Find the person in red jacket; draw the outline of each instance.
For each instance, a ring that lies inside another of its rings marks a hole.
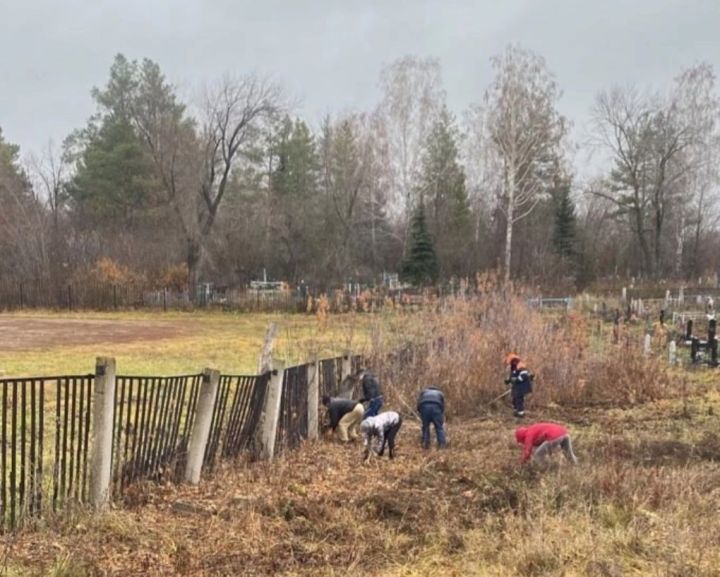
[[[515,432],[516,441],[523,445],[522,463],[532,459],[537,462],[544,463],[547,456],[551,454],[554,449],[560,448],[569,462],[577,465],[577,459],[573,451],[570,437],[566,428],[559,424],[547,422],[540,422],[527,427],[518,427]]]

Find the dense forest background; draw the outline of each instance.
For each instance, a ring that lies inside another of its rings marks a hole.
[[[111,64],[106,85],[91,89],[97,112],[60,144],[50,143],[43,151],[22,151],[0,130],[0,279],[7,283],[40,279],[56,285],[88,278],[117,282],[140,281],[160,286],[195,287],[201,281],[240,287],[261,276],[326,289],[351,281],[373,286],[381,283],[384,272],[396,272],[413,284],[431,284],[497,268],[504,276],[546,285],[580,287],[609,277],[692,278],[716,273],[720,262],[719,194],[720,102],[713,68],[701,63],[678,71],[671,87],[609,87],[596,96],[590,133],[577,142],[569,139],[570,120],[558,112],[561,87],[541,56],[513,45],[492,59],[495,78],[471,108],[457,115],[448,109],[439,61],[408,56],[386,66],[379,80],[383,96],[374,108],[325,117],[317,127],[296,115],[296,105],[278,83],[256,75],[226,76],[201,88],[193,99],[183,99],[155,61],[132,61],[119,54]],[[592,167],[578,166],[579,158],[591,158]]]

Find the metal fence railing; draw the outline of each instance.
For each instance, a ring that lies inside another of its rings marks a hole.
[[[0,279],[0,310],[44,309],[65,310],[117,310],[130,309],[185,310],[195,307],[208,307],[250,312],[303,312],[306,308],[306,296],[294,291],[260,291],[243,288],[221,291],[199,292],[193,303],[189,291],[168,287],[160,287],[138,282],[115,283],[86,279],[64,283],[54,283],[46,279],[30,280],[19,282]]]
[[[1,418],[0,435],[0,531],[19,527],[28,519],[89,502],[90,484],[90,447],[93,428],[94,375],[0,379]],[[188,446],[196,419],[201,387],[205,373],[167,377],[147,376],[116,376],[112,411],[111,495],[120,499],[131,484],[144,480],[177,482],[182,478],[187,462]],[[261,375],[220,375],[204,454],[203,469],[212,471],[219,459],[234,459],[250,448],[258,430],[271,374]],[[310,380],[314,374],[313,363],[285,368],[283,376],[275,449],[278,453],[297,447],[308,435],[308,395]],[[342,373],[343,358],[319,360],[319,395],[337,395]],[[350,364],[356,369],[361,359],[355,356]]]
[[[186,375],[171,377],[118,376],[116,380],[113,432],[113,452],[112,465],[114,492],[120,495],[127,485],[142,479],[163,480],[161,479],[178,480],[185,461],[189,436],[194,420],[201,375]]]
[[[225,458],[233,458],[250,448],[262,412],[269,376],[269,374],[253,376],[221,376],[214,409],[210,433],[204,459],[205,466],[212,471],[218,456]]]
[[[19,527],[29,518],[42,516],[48,510],[56,511],[87,500],[88,492],[88,456],[91,425],[91,412],[93,375],[11,379],[0,379],[2,422],[0,434],[0,529]]]
[[[307,400],[309,369],[310,365],[306,364],[288,368],[284,370],[280,410],[276,439],[276,452],[297,447],[303,439],[307,439],[308,431],[308,415]]]

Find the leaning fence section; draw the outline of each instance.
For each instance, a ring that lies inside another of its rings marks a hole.
[[[212,418],[210,436],[205,450],[204,464],[207,469],[212,470],[218,457],[227,458],[234,458],[250,448],[262,412],[269,376],[267,375],[239,376],[221,375]]]
[[[276,452],[297,447],[303,439],[307,439],[308,433],[308,405],[307,401],[308,389],[309,364],[305,364],[288,368],[284,370],[281,400],[276,439]]]
[[[338,357],[319,361],[320,373],[320,395],[332,397],[338,395],[340,384],[342,380],[342,357]]]
[[[279,406],[271,418],[275,432],[275,454],[294,448],[309,436],[309,395],[337,395],[345,377],[361,363],[360,357],[339,357],[318,361],[319,373],[315,373],[315,362],[284,368],[281,384],[270,372],[263,375],[220,375],[216,381],[203,381],[203,374],[166,377],[150,376],[115,376],[113,367],[111,380],[112,402],[108,408],[104,400],[105,384],[96,386],[95,375],[8,379],[0,379],[2,422],[0,432],[0,530],[13,529],[22,525],[28,519],[93,501],[96,489],[91,487],[90,470],[108,454],[110,480],[107,494],[116,499],[121,498],[129,486],[143,480],[176,482],[186,477],[186,469],[192,466],[187,452],[202,438],[203,471],[211,471],[220,459],[232,459],[251,449],[259,430],[271,386],[280,395]],[[91,446],[95,416],[102,422],[104,413],[107,417],[110,453],[95,453]],[[209,384],[217,387],[207,430],[208,417],[199,418],[201,390]],[[91,452],[98,461],[91,464]],[[101,412],[94,416],[94,408]]]
[[[0,529],[10,529],[23,525],[28,518],[39,517],[49,510],[56,511],[88,500],[88,457],[91,426],[93,375],[73,376],[13,379],[0,379],[0,394],[2,398],[2,429],[0,433]]]
[[[176,481],[180,479],[187,452],[189,434],[192,428],[202,375],[185,375],[170,377],[119,376],[116,380],[114,404],[112,474],[114,494],[121,494],[126,486],[142,479]]]

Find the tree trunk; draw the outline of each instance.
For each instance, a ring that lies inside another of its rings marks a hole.
[[[643,257],[645,270],[645,274],[650,275],[652,274],[652,263],[653,261],[652,256],[645,233],[644,226],[644,221],[642,213],[642,209],[638,202],[633,209],[635,220],[635,225],[638,241]]]
[[[504,278],[505,282],[509,282],[511,278],[512,244],[515,204],[515,179],[514,168],[512,162],[508,170],[507,182],[508,188],[507,192],[506,229],[504,261]]]
[[[704,191],[701,190],[696,217],[696,222],[694,234],[694,242],[692,262],[692,270],[693,276],[698,276],[700,271],[700,243],[703,224],[704,208]]]
[[[199,277],[202,253],[202,245],[196,238],[187,238],[187,247],[186,262],[188,270],[188,280],[190,300],[193,304],[197,304],[197,299],[198,295],[197,290],[199,281]]]
[[[676,250],[674,270],[676,278],[680,278],[682,271],[682,266],[684,250],[683,241],[683,234],[686,224],[686,219],[685,214],[682,214],[676,237]]]

